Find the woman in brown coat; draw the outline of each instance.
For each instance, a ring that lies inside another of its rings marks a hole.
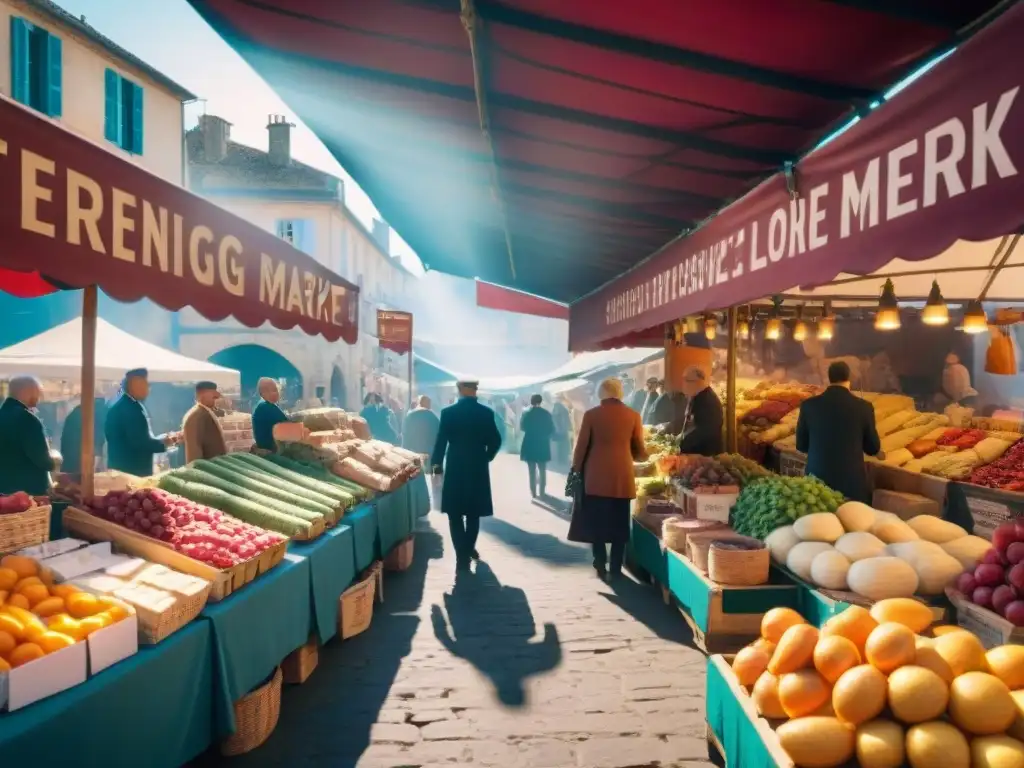
[[[630,503],[636,495],[633,462],[646,459],[641,416],[622,402],[623,390],[621,380],[608,378],[599,386],[600,405],[585,412],[575,448],[572,465],[573,471],[582,474],[582,491],[577,493],[568,537],[570,541],[591,543],[593,551],[593,566],[602,580],[610,573],[614,577],[621,573],[624,551],[630,535]],[[609,543],[611,551],[609,560],[606,548]]]

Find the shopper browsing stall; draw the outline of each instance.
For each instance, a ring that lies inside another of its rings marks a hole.
[[[671,424],[670,431],[679,434],[680,453],[713,456],[723,453],[723,425],[724,419],[722,405],[718,397],[711,387],[704,370],[697,366],[691,366],[684,371],[682,389],[687,401],[681,416]]]
[[[260,398],[252,414],[252,424],[254,444],[257,449],[268,451],[274,451],[276,446],[273,434],[273,429],[276,424],[290,421],[288,417],[280,406],[280,390],[277,382],[270,378],[264,377],[259,380],[257,386]]]
[[[55,458],[50,450],[42,423],[32,410],[37,407],[41,397],[41,385],[34,377],[16,377],[9,384],[9,395],[0,407],[0,493],[7,495],[23,490],[33,495],[43,495],[49,492],[50,480],[49,473],[56,468]]]
[[[425,395],[421,395],[418,399],[417,407],[410,411],[405,418],[402,431],[402,441],[403,447],[420,455],[429,456],[433,449],[439,428],[439,418],[431,408],[431,399]]]
[[[108,464],[111,469],[146,478],[154,473],[153,460],[155,455],[166,452],[168,448],[177,442],[177,436],[173,434],[157,436],[153,434],[149,416],[144,403],[149,394],[148,370],[141,368],[126,372],[121,394],[108,411],[104,429],[108,447]]]
[[[227,446],[221,425],[214,408],[220,394],[215,383],[203,380],[196,385],[196,405],[188,411],[183,421],[183,437],[185,445],[185,458],[187,463],[200,459],[210,459],[227,454]]]
[[[870,503],[871,497],[863,455],[875,456],[881,453],[880,439],[876,428],[874,411],[871,404],[855,396],[850,390],[850,367],[844,362],[839,361],[831,364],[828,369],[829,386],[823,394],[805,400],[801,405],[796,434],[796,450],[807,454],[806,473],[816,477],[851,500]]]

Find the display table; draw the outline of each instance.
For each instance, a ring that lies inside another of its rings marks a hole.
[[[50,766],[94,766],[134,768],[140,765],[176,768],[195,758],[211,744],[213,723],[212,698],[214,668],[210,622],[196,621],[155,646],[141,647],[139,652],[80,685],[14,713],[0,714],[0,764],[7,766],[27,765]]]
[[[340,524],[311,542],[290,545],[289,554],[293,557],[307,559],[310,570],[310,590],[312,609],[312,630],[316,633],[321,644],[325,644],[338,633],[339,598],[355,579],[357,573],[355,553],[355,537],[352,525]]]
[[[217,741],[235,731],[233,703],[266,680],[286,656],[307,641],[313,627],[313,615],[310,598],[311,568],[308,558],[286,553],[284,560],[277,566],[223,601],[207,605],[200,617],[208,620],[212,631],[211,645],[215,664],[215,673],[212,686],[213,698],[214,736]],[[154,689],[154,696],[159,696],[159,689]]]
[[[377,507],[378,542],[379,548],[376,552],[377,557],[384,557],[397,545],[410,535],[415,525],[411,515],[410,494],[407,484],[393,492],[378,496],[373,502]]]
[[[662,541],[634,517],[631,520],[631,536],[629,544],[629,561],[641,569],[658,584],[664,586],[668,584],[666,553]]]
[[[342,519],[343,523],[351,527],[353,531],[355,563],[357,573],[361,572],[371,565],[377,556],[378,546],[378,535],[377,508],[373,500],[362,504],[347,513]]]
[[[406,486],[409,493],[410,514],[412,519],[412,526],[415,527],[415,521],[419,518],[429,515],[431,505],[428,481],[428,479],[425,473],[421,473],[408,482]]]
[[[792,763],[778,745],[777,739],[766,721],[759,717],[749,698],[739,687],[729,668],[730,657],[714,656],[708,658],[706,684],[706,713],[709,742],[721,752],[726,768],[792,768]]]

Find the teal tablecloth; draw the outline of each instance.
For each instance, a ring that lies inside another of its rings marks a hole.
[[[311,601],[309,597],[311,573],[309,559],[287,553],[283,562],[222,602],[207,605],[201,615],[212,625],[212,644],[214,660],[213,698],[215,737],[218,741],[235,730],[233,703],[270,678],[275,668],[287,655],[307,641],[312,627]],[[153,696],[159,696],[159,689],[153,689]]]
[[[141,648],[136,655],[108,669],[79,686],[10,714],[0,714],[0,765],[77,766],[81,768],[136,768],[140,765],[177,768],[203,752],[212,743],[212,716],[213,660],[211,649],[211,628],[208,622],[195,621],[155,646]]]
[[[396,546],[411,534],[414,527],[414,522],[411,512],[411,501],[410,494],[408,484],[391,493],[383,494],[376,499],[379,537],[379,556],[385,556]]]
[[[360,505],[345,515],[343,519],[344,524],[353,528],[354,542],[355,564],[357,572],[361,572],[372,564],[379,555],[378,540],[378,529],[376,500]]]
[[[290,544],[289,553],[293,556],[307,559],[310,567],[310,583],[313,629],[317,634],[321,644],[325,644],[338,633],[339,599],[344,590],[354,582],[356,573],[355,556],[355,540],[353,528],[346,524],[340,524],[312,542],[301,544]]]
[[[431,503],[429,492],[428,479],[426,475],[421,473],[410,481],[407,485],[409,496],[410,513],[412,520],[412,527],[415,528],[415,521],[419,518],[429,515]]]

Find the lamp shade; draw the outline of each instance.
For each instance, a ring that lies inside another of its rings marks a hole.
[[[980,334],[988,331],[988,323],[987,316],[981,303],[976,300],[969,302],[966,308],[963,320],[963,331],[970,334]]]
[[[714,317],[708,316],[710,317],[705,318],[704,325],[704,330],[705,336],[709,341],[713,341],[717,335],[717,322]]]
[[[832,340],[834,336],[835,324],[835,318],[831,315],[826,315],[818,322],[817,331],[817,337],[819,340],[826,341]]]
[[[942,295],[937,281],[933,281],[932,287],[928,298],[926,304],[921,313],[921,319],[924,324],[935,326],[947,325],[949,321],[949,313],[947,305]]]
[[[767,321],[765,331],[765,338],[772,341],[778,341],[781,337],[781,321],[777,316],[772,316]]]
[[[742,340],[749,340],[750,336],[750,324],[748,320],[744,318],[739,320],[737,324],[737,336]]]
[[[901,326],[898,304],[891,279],[887,279],[884,285],[877,312],[874,326],[876,330],[885,331],[898,330]]]

